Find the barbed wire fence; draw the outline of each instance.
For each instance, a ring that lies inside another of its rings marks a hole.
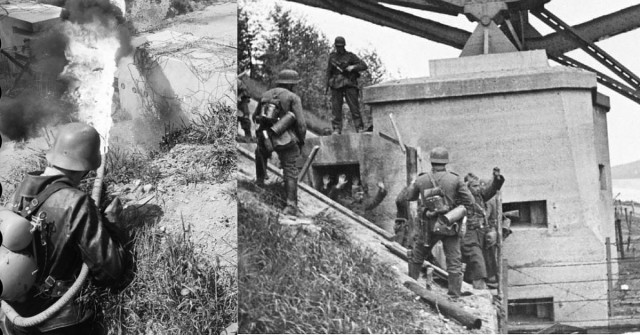
[[[546,302],[554,306],[572,304],[571,310],[558,318],[554,315],[546,321],[557,324],[580,325],[606,322],[605,328],[611,328],[621,324],[636,324],[640,327],[640,321],[636,315],[640,310],[640,266],[640,256],[628,251],[635,251],[635,245],[640,239],[633,239],[634,234],[640,233],[633,203],[623,208],[622,203],[616,202],[615,213],[615,243],[606,238],[604,245],[607,259],[599,260],[586,260],[582,262],[538,264],[538,263],[511,265],[506,268],[512,273],[509,277],[516,277],[508,287],[519,291],[525,290],[540,291],[545,290],[545,296],[564,295],[564,298],[553,298]],[[508,309],[514,310],[519,307],[536,306],[542,302],[535,298],[515,299],[508,297]],[[595,305],[607,308],[608,318],[586,318],[581,311]],[[547,279],[540,271],[552,271],[561,270],[575,274],[569,279]],[[593,291],[593,284],[603,283],[602,291]],[[601,267],[601,273],[598,269],[585,271],[585,267]],[[553,294],[549,292],[560,292],[560,294]]]

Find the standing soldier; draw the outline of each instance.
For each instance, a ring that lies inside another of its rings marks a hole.
[[[448,149],[437,147],[430,152],[430,159],[432,170],[420,176],[402,191],[396,199],[396,203],[398,210],[398,220],[408,220],[408,206],[407,201],[415,201],[421,198],[419,213],[417,238],[409,256],[409,276],[415,279],[419,277],[422,265],[436,243],[442,240],[448,274],[448,294],[458,298],[461,294],[462,276],[462,268],[460,246],[461,236],[464,236],[464,217],[467,211],[472,211],[474,200],[473,196],[462,179],[456,174],[446,170],[446,165],[449,161]]]
[[[489,247],[488,234],[493,229],[490,225],[486,202],[494,196],[504,183],[504,177],[500,174],[500,170],[496,167],[493,171],[493,178],[492,182],[484,187],[481,187],[479,179],[475,174],[469,173],[465,178],[468,187],[475,199],[473,212],[469,215],[466,234],[464,235],[462,249],[463,260],[467,264],[464,275],[464,280],[472,284],[475,289],[486,289],[487,270],[486,266],[485,251]]]
[[[497,218],[498,214],[497,207],[498,203],[496,195],[487,201],[486,202],[489,228],[485,238],[485,244],[484,255],[487,273],[487,283],[489,287],[496,287],[497,283],[498,266],[497,265],[497,235],[498,223]],[[513,231],[510,229],[511,221],[510,217],[516,217],[520,214],[518,210],[507,213],[503,213],[502,218],[502,240],[504,241]],[[480,188],[490,185],[491,181],[483,178],[480,182]]]
[[[34,230],[32,242],[38,269],[35,284],[21,300],[10,305],[22,316],[29,317],[38,314],[53,304],[70,288],[81,269],[83,263],[87,264],[95,283],[102,285],[114,287],[122,283],[125,258],[125,252],[116,237],[117,233],[89,196],[78,189],[81,180],[91,171],[99,167],[101,163],[99,134],[93,127],[80,123],[71,123],[61,127],[52,147],[46,156],[49,166],[43,171],[29,173],[15,191],[11,209],[31,222]],[[49,319],[33,327],[24,328],[13,324],[6,316],[3,330],[8,334],[92,334],[96,331],[91,309],[79,300],[72,300]],[[113,221],[117,216],[117,206],[109,206],[104,214]]]
[[[297,216],[297,179],[298,171],[297,162],[300,157],[300,151],[304,143],[306,132],[306,124],[302,108],[300,97],[292,92],[293,88],[299,81],[297,71],[286,69],[279,72],[276,82],[276,87],[264,92],[253,114],[252,119],[259,126],[257,131],[258,145],[255,152],[256,176],[258,184],[263,184],[266,176],[267,161],[274,150],[277,154],[283,169],[287,203],[283,214]]]
[[[357,80],[360,76],[360,72],[367,69],[367,65],[354,54],[345,50],[345,37],[337,36],[334,43],[335,51],[330,53],[328,62],[326,78],[327,82],[326,86],[331,89],[331,100],[333,117],[332,122],[333,134],[340,134],[342,130],[342,110],[343,102],[345,98],[352,115],[353,122],[357,132],[361,132],[364,127],[362,117],[360,113],[358,100],[359,94]]]

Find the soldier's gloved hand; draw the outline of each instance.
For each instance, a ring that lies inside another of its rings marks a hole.
[[[394,230],[395,234],[397,234],[403,230],[406,226],[407,220],[404,218],[396,218],[394,224]]]
[[[378,188],[383,190],[384,188],[385,190],[385,184],[381,181],[380,180],[377,184]]]
[[[340,174],[338,179],[338,183],[337,183],[336,187],[340,189],[341,188],[346,184],[347,180],[346,175],[344,174]]]
[[[493,228],[491,228],[485,235],[485,248],[490,248],[496,245],[497,243],[497,233],[495,229]]]
[[[428,210],[426,211],[425,212],[425,217],[429,218],[433,218],[437,217],[438,213],[434,211],[430,211]]]
[[[121,200],[117,197],[115,197],[109,205],[104,211],[105,216],[110,222],[115,223],[119,222],[119,218],[121,213],[123,209],[123,206]]]
[[[323,178],[323,182],[324,188],[327,188],[329,183],[330,183],[330,176],[328,175],[324,175]]]
[[[356,65],[350,65],[346,67],[346,71],[350,72],[354,70],[356,67]]]

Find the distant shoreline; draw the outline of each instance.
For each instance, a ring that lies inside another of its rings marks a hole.
[[[612,179],[612,189],[613,197],[618,197],[615,198],[624,201],[629,201],[640,202],[640,178],[635,178],[631,179]]]

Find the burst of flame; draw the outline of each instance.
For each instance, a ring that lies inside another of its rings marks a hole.
[[[62,76],[71,80],[71,84],[68,91],[69,97],[78,107],[80,120],[93,126],[101,136],[102,141],[101,154],[106,154],[108,150],[109,132],[113,122],[111,115],[112,111],[112,99],[114,91],[113,84],[115,73],[117,69],[116,58],[116,53],[120,45],[116,30],[112,27],[105,27],[96,21],[86,24],[77,24],[65,21],[65,32],[69,39],[65,55],[69,63],[63,71]]]

